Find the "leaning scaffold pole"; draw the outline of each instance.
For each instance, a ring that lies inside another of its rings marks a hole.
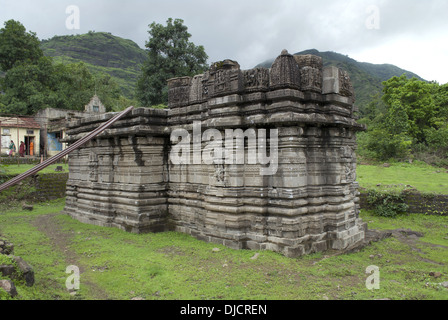
[[[133,105],[118,114],[90,133],[84,137],[80,139],[64,150],[58,154],[44,161],[40,164],[29,170],[0,185],[0,192],[18,183],[28,177],[33,175],[52,164],[80,147],[98,135],[117,121],[123,117],[133,109]]]

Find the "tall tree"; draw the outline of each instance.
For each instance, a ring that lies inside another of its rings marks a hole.
[[[433,99],[434,95],[438,88],[438,84],[428,83],[424,81],[420,81],[415,78],[407,79],[404,74],[400,77],[394,77],[383,83],[384,87],[383,91],[384,93],[383,99],[388,109],[387,112],[390,114],[397,114],[396,107],[399,106],[401,114],[406,115],[406,121],[408,122],[408,134],[418,142],[426,142],[424,131],[433,127],[437,111],[437,107]],[[400,119],[405,120],[402,116]]]
[[[53,74],[54,69],[51,58],[46,57],[42,57],[34,64],[30,64],[23,62],[18,62],[7,72],[5,77],[2,81],[2,88],[4,95],[0,96],[0,99],[4,106],[1,112],[11,113],[12,114],[31,115],[43,108],[53,107],[57,104],[58,98],[53,89],[56,83]]]
[[[84,107],[89,101],[96,90],[99,97],[105,105],[109,112],[120,100],[120,90],[117,83],[107,74],[98,73],[93,75],[84,63],[68,64],[69,65],[58,64],[54,64],[51,58],[47,57],[41,57],[36,64],[18,63],[6,73],[5,77],[2,81],[2,89],[5,93],[0,96],[0,113],[5,113],[27,115],[31,115],[42,109],[49,108],[57,108],[82,111]]]
[[[2,71],[9,71],[17,62],[27,62],[36,63],[43,55],[43,53],[39,46],[40,44],[36,34],[32,32],[27,32],[24,26],[20,22],[13,20],[9,20],[4,23],[4,28],[0,29],[0,66]]]
[[[206,62],[208,58],[203,46],[197,46],[188,39],[192,36],[188,32],[188,28],[183,24],[184,20],[168,18],[166,26],[153,22],[149,27],[150,38],[146,45],[148,57],[142,68],[142,73],[137,82],[136,96],[143,106],[149,107],[149,106],[167,103],[168,98],[166,81],[171,78],[181,76],[192,76],[203,72],[207,67]]]

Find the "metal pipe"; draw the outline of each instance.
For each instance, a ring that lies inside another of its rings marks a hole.
[[[105,123],[81,139],[72,144],[72,145],[58,154],[46,160],[45,161],[24,173],[21,174],[13,178],[0,186],[0,191],[1,191],[14,185],[26,178],[35,174],[41,170],[47,167],[80,147],[95,137],[114,123],[123,117],[133,109],[133,105],[120,113],[116,115]]]

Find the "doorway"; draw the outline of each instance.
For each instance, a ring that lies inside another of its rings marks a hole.
[[[35,137],[33,136],[25,136],[25,142],[26,150],[25,154],[30,156],[34,156],[35,154]]]

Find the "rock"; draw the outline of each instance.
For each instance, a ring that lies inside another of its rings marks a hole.
[[[384,167],[388,168],[388,167],[392,166],[388,163],[384,163],[383,166]]]
[[[440,283],[440,285],[446,288],[448,288],[448,281],[447,281]]]
[[[16,272],[16,268],[12,265],[0,265],[0,274],[5,277],[9,277],[12,278],[15,272]]]
[[[386,231],[381,231],[373,229],[370,229],[365,232],[365,241],[369,243],[371,242],[375,242],[380,241],[384,239],[388,238],[392,236],[392,232]]]
[[[22,206],[22,210],[31,211],[33,211],[33,206],[31,205],[26,205],[26,204]]]
[[[14,249],[14,245],[11,243],[10,243],[4,239],[1,239],[0,242],[0,254],[3,254],[8,255],[13,254]]]
[[[424,236],[424,234],[420,232],[414,231],[410,229],[397,229],[392,231],[394,234],[394,232],[399,233],[402,235],[409,237],[409,236],[413,237],[417,237],[419,238]]]
[[[213,247],[212,252],[218,252],[221,250],[218,248],[214,248]]]
[[[140,297],[135,297],[130,300],[137,300],[135,301],[139,300],[141,301],[146,299],[143,299],[145,298]]]
[[[0,288],[1,288],[7,292],[12,297],[14,297],[18,295],[16,288],[14,284],[11,280],[0,280]]]
[[[33,268],[20,257],[16,256],[12,256],[12,257],[16,262],[22,274],[27,286],[31,287],[34,283],[35,279],[34,278],[34,272]]]
[[[441,273],[439,272],[430,272],[429,275],[435,278],[437,278],[441,277]]]
[[[12,265],[0,265],[0,274],[4,277],[12,277],[12,276],[15,272],[15,267]]]
[[[252,257],[249,259],[254,260],[256,260],[259,256],[261,254],[257,253]]]

